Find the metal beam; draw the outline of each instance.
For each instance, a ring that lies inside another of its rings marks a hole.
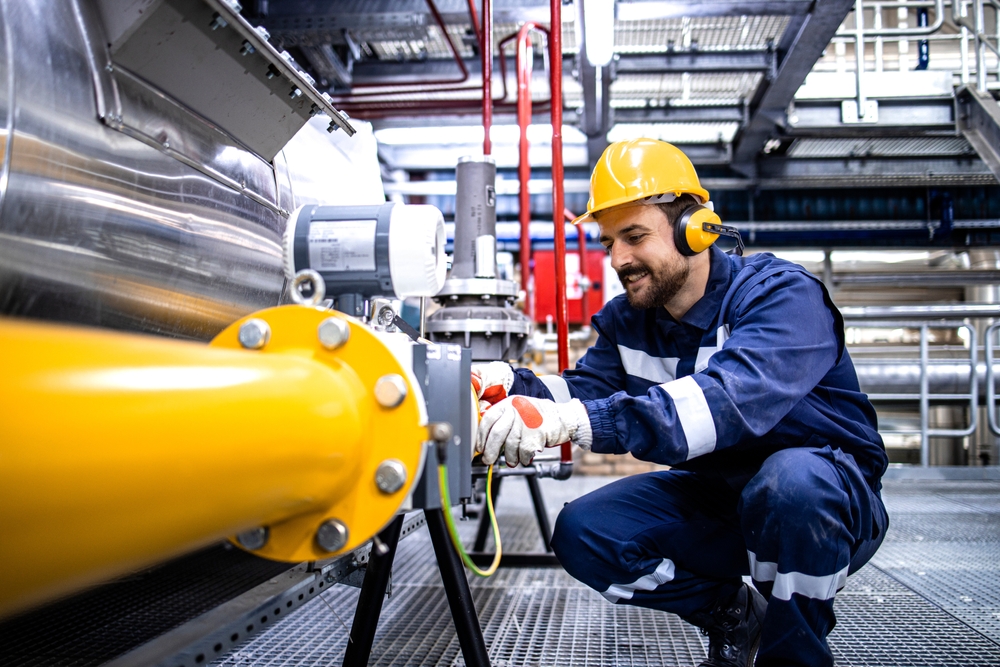
[[[702,0],[698,2],[677,2],[658,0],[633,0],[629,2],[621,1],[617,3],[617,19],[629,21],[688,17],[769,15],[788,16],[803,15],[807,13],[812,5],[812,0],[751,0],[744,2],[737,0]]]
[[[817,0],[814,7],[804,20],[794,37],[786,39],[788,30],[794,29],[797,22],[792,22],[782,39],[782,44],[787,44],[787,51],[783,54],[779,53],[780,61],[776,75],[773,80],[763,79],[754,101],[750,122],[737,139],[733,154],[733,167],[750,176],[755,173],[757,156],[773,133],[777,124],[784,122],[785,111],[797,91],[854,4],[854,0]]]
[[[951,98],[880,100],[878,106],[878,121],[874,123],[843,123],[842,100],[796,102],[793,111],[787,116],[787,124],[784,129],[786,134],[799,137],[808,136],[835,137],[854,136],[898,136],[955,135],[955,104]]]
[[[280,2],[272,2],[265,24],[274,37],[285,31],[329,31],[369,29],[373,30],[425,26],[433,23],[426,0],[326,0],[320,3],[313,0],[288,0]],[[494,0],[494,24],[519,22],[529,20],[548,24],[550,0]],[[470,19],[466,0],[435,0],[435,4],[445,22],[451,24],[468,24]]]
[[[775,65],[775,52],[762,51],[707,52],[703,51],[673,52],[658,54],[629,55],[623,54],[619,55],[615,65],[616,74],[658,74],[681,73],[769,72]]]
[[[614,108],[614,119],[616,123],[691,123],[708,122],[712,123],[731,122],[742,123],[745,119],[745,108],[740,105],[716,106],[670,106],[630,107]]]
[[[615,74],[637,74],[703,73],[771,71],[775,55],[766,51],[740,51],[720,52],[690,51],[655,54],[619,54],[614,65]],[[449,58],[399,62],[372,59],[354,62],[353,76],[355,83],[369,85],[376,83],[395,84],[418,84],[429,79],[437,79],[454,75],[457,70],[455,61]],[[473,77],[481,75],[481,58],[468,58],[462,62]],[[576,68],[576,54],[566,53],[563,58],[565,72]],[[508,77],[513,78],[517,70],[514,55],[507,55],[506,62]],[[534,75],[540,79],[548,76],[541,68],[537,68]],[[499,72],[499,64],[495,57],[495,73]]]
[[[957,96],[960,112],[958,129],[973,147],[998,180],[1000,180],[1000,107],[990,94],[971,87],[964,87],[958,91]]]
[[[758,163],[757,186],[764,189],[776,189],[793,187],[804,188],[876,187],[970,185],[995,185],[997,180],[983,162],[977,159],[931,158],[871,159],[862,158],[842,159],[826,159],[773,157],[761,159]]]

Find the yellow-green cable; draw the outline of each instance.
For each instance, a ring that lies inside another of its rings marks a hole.
[[[491,491],[492,484],[493,466],[488,467],[486,490],[486,503],[495,541],[496,551],[492,564],[485,570],[478,568],[467,553],[459,537],[451,512],[451,505],[448,484],[447,467],[443,464],[439,464],[439,484],[441,495],[443,513],[451,539],[465,566],[475,574],[481,577],[488,577],[495,573],[498,568],[502,554],[500,534],[494,509]]]

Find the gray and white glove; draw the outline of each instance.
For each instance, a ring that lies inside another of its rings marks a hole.
[[[589,450],[592,443],[592,432],[588,414],[582,402],[577,399],[558,404],[550,400],[513,395],[494,405],[483,414],[477,433],[476,452],[482,454],[484,463],[491,465],[499,458],[502,446],[507,465],[511,467],[530,464],[535,455],[547,447],[554,447],[566,442],[571,442]]]

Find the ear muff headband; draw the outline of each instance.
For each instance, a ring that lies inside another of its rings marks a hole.
[[[677,222],[674,226],[674,238],[677,249],[683,256],[692,256],[705,250],[715,242],[720,235],[735,238],[737,243],[736,254],[742,255],[743,245],[739,232],[735,228],[723,225],[719,216],[712,210],[702,205],[694,205],[684,210],[678,218]]]

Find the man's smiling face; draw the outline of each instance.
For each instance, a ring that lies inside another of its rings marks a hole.
[[[612,265],[624,287],[629,304],[638,309],[654,308],[667,305],[683,287],[688,278],[690,270],[690,258],[681,255],[674,244],[672,227],[663,211],[655,205],[631,205],[605,211],[599,214],[598,222],[601,233],[600,242],[608,250]]]

